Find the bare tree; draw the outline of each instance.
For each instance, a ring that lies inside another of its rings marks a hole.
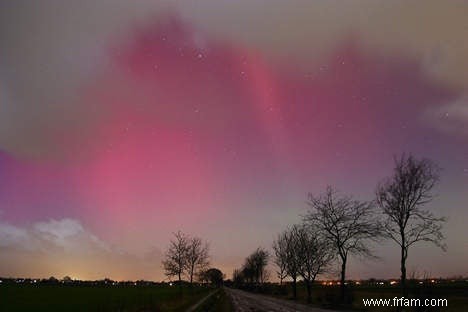
[[[246,260],[246,261],[242,267],[241,272],[242,279],[244,283],[251,284],[253,284],[255,281],[255,273],[254,268],[252,263],[248,262],[248,260]]]
[[[317,232],[303,226],[304,227],[298,227],[298,229],[295,233],[297,242],[297,255],[300,263],[298,272],[305,282],[307,290],[307,298],[308,302],[311,302],[311,287],[317,276],[317,275],[325,273],[327,269],[335,257],[332,249],[328,242]]]
[[[185,234],[179,231],[174,234],[174,239],[170,241],[170,244],[165,254],[165,258],[162,262],[165,271],[165,275],[169,277],[178,276],[179,285],[181,281],[183,273],[187,263],[187,252],[189,244],[189,237]]]
[[[252,254],[250,258],[254,265],[255,277],[257,283],[263,283],[267,281],[269,277],[269,275],[266,269],[270,255],[269,254],[265,249],[261,248],[257,248],[255,252]]]
[[[279,234],[277,238],[273,243],[274,256],[273,263],[277,266],[278,270],[276,272],[277,276],[280,280],[280,285],[282,285],[283,280],[288,276],[287,269],[287,253],[288,243],[286,238],[284,234]]]
[[[285,278],[289,276],[292,280],[293,296],[295,300],[297,297],[297,280],[299,277],[299,268],[301,260],[299,257],[298,251],[299,247],[297,237],[297,233],[300,227],[295,225],[290,228],[279,234],[273,245],[273,248],[275,252],[275,262],[279,269],[284,271],[282,276]]]
[[[268,275],[266,271],[266,267],[268,263],[269,253],[262,248],[258,248],[246,258],[242,271],[244,278],[249,282],[258,284],[263,283],[267,280]]]
[[[386,236],[394,241],[400,246],[401,252],[400,264],[401,274],[401,286],[403,295],[407,295],[406,282],[406,262],[408,255],[408,249],[414,244],[420,241],[430,242],[440,247],[445,251],[445,246],[443,243],[444,237],[442,233],[442,225],[445,219],[440,217],[436,217],[430,212],[421,208],[433,199],[434,195],[432,191],[434,187],[439,180],[439,167],[434,163],[427,159],[418,160],[411,156],[402,155],[400,159],[395,159],[395,166],[393,176],[384,180],[378,185],[376,193],[378,204],[386,218],[384,225],[384,229]]]
[[[239,286],[243,284],[245,280],[245,278],[243,274],[242,269],[235,269],[233,272],[233,283],[237,286]]]
[[[298,252],[299,246],[297,238],[297,233],[300,229],[299,225],[294,225],[287,231],[285,233],[288,248],[287,249],[287,255],[286,257],[287,261],[287,265],[286,267],[288,275],[290,276],[293,282],[293,298],[296,299],[297,297],[297,279],[300,277],[299,272],[301,260],[299,257]]]
[[[193,277],[198,273],[207,268],[209,264],[209,245],[203,242],[201,238],[196,237],[192,237],[187,240],[186,255],[186,259],[184,269],[189,279],[191,285],[193,282]]]
[[[374,211],[374,207],[373,203],[369,202],[358,201],[349,196],[340,196],[333,188],[329,186],[323,195],[315,196],[309,193],[309,199],[308,203],[311,209],[304,217],[304,222],[326,239],[333,248],[336,255],[340,261],[341,267],[340,286],[341,284],[341,301],[344,302],[345,298],[345,284],[347,260],[352,255],[369,257],[373,257],[369,245],[369,241],[379,239],[381,232],[380,227]]]

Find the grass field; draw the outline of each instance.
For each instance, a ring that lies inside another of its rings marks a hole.
[[[152,286],[114,286],[72,285],[20,285],[10,284],[8,285],[0,285],[0,311],[184,311],[206,295],[212,289],[200,287],[190,289],[186,286],[182,287],[182,293],[177,286],[162,285]]]
[[[202,305],[194,312],[230,312],[234,311],[230,300],[223,288],[221,288]]]

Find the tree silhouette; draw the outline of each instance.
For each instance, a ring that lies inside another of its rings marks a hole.
[[[174,234],[174,239],[170,241],[170,244],[165,254],[165,258],[162,262],[165,271],[165,275],[169,277],[177,276],[180,285],[183,273],[187,263],[187,252],[189,244],[189,237],[185,234],[179,231]]]
[[[273,261],[275,265],[276,265],[278,269],[276,272],[277,276],[280,280],[280,285],[282,285],[283,280],[288,276],[287,269],[287,250],[288,246],[287,241],[284,234],[279,234],[277,238],[273,243],[274,257]]]
[[[190,284],[192,284],[194,277],[209,265],[209,248],[208,244],[203,242],[199,237],[191,237],[179,231],[174,234],[174,239],[170,241],[170,244],[165,254],[165,258],[162,262],[165,271],[165,275],[169,277],[177,276],[179,283],[182,281],[182,275],[185,274],[189,279]]]
[[[233,283],[238,287],[245,283],[245,277],[242,269],[234,269],[233,274]]]
[[[242,270],[242,274],[244,278],[247,282],[259,284],[263,283],[267,280],[268,276],[266,272],[266,267],[268,263],[269,253],[262,248],[257,248],[254,252],[247,257],[243,266]]]
[[[307,293],[307,301],[311,303],[311,287],[317,276],[318,275],[324,273],[334,258],[333,250],[327,241],[318,233],[312,229],[301,226],[295,233],[295,238],[297,247],[297,257],[299,261],[299,269],[298,271],[303,280],[306,285]]]
[[[432,190],[439,180],[439,167],[433,162],[427,159],[416,159],[410,155],[408,156],[402,155],[399,159],[395,159],[395,166],[393,176],[385,179],[378,185],[376,193],[377,202],[383,213],[386,218],[383,228],[387,237],[394,241],[400,246],[401,254],[400,262],[401,276],[401,287],[403,296],[407,296],[406,277],[406,262],[408,255],[408,250],[411,246],[420,241],[430,242],[440,247],[445,251],[445,246],[443,243],[442,225],[445,219],[440,217],[436,217],[430,212],[421,208],[431,201],[434,196]]]
[[[373,208],[375,206],[370,202],[366,202],[354,200],[351,196],[340,196],[332,187],[328,186],[324,194],[317,196],[310,194],[308,203],[311,208],[303,218],[305,223],[327,240],[334,250],[335,255],[339,258],[341,266],[341,274],[340,278],[341,292],[341,301],[345,302],[345,287],[346,267],[348,258],[353,255],[373,257],[368,243],[379,238],[381,234],[381,230]]]
[[[299,276],[299,269],[301,261],[298,251],[300,247],[298,243],[297,237],[298,237],[297,233],[300,229],[300,226],[294,224],[292,227],[286,230],[281,233],[273,244],[273,248],[275,252],[275,263],[277,264],[284,265],[285,277],[288,276],[292,279],[293,297],[295,300],[297,297],[297,280]]]
[[[202,272],[201,271],[202,278],[203,280],[208,282],[215,286],[221,286],[223,282],[224,276],[224,275],[221,270],[220,270],[216,268],[211,268]]]
[[[207,243],[203,243],[202,239],[195,237],[187,239],[186,250],[184,269],[189,279],[191,285],[193,283],[193,279],[195,275],[208,267],[209,263],[209,247]]]

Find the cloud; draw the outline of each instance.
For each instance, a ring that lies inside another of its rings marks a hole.
[[[109,246],[94,235],[84,229],[80,222],[72,219],[53,220],[53,219],[46,222],[38,222],[34,224],[32,232],[43,241],[49,242],[67,252],[75,253],[94,252],[112,252]]]
[[[463,94],[453,101],[440,106],[428,108],[423,114],[423,119],[430,125],[436,129],[445,133],[468,136],[468,94]]]
[[[34,252],[46,254],[59,253],[79,255],[88,254],[96,254],[113,253],[112,248],[106,243],[84,228],[80,222],[73,219],[65,218],[59,220],[51,219],[47,221],[36,222],[28,226],[20,227],[4,222],[0,222],[0,246],[6,249],[20,251]]]
[[[0,247],[3,251],[0,255],[0,276],[23,276],[46,277],[53,275],[59,277],[67,275],[77,278],[90,279],[108,277],[119,279],[136,277],[145,278],[159,279],[158,264],[161,259],[161,254],[156,247],[151,249],[148,254],[141,256],[133,255],[115,247],[99,238],[87,229],[78,220],[67,218],[56,220],[54,219],[36,222],[27,226],[17,226],[4,222],[0,222]]]
[[[0,226],[0,246],[3,248],[21,246],[22,249],[29,250],[35,249],[34,246],[36,244],[30,244],[28,231],[26,230],[9,224],[3,223]]]

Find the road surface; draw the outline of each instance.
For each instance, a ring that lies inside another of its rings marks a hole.
[[[332,310],[328,310],[312,307],[297,303],[265,296],[242,291],[237,289],[225,288],[227,294],[231,297],[235,312],[281,312],[333,312]]]

